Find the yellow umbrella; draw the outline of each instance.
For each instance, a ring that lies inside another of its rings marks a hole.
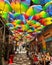
[[[6,3],[2,1],[0,1],[0,11],[8,12],[13,10],[12,9],[10,5],[11,4]]]
[[[48,25],[52,24],[52,17],[49,17],[44,20],[46,20],[45,24],[46,22],[46,25]]]
[[[26,12],[27,8],[28,10],[28,5],[22,2],[20,3],[18,2],[14,3],[16,2],[12,2],[11,5],[14,11],[20,13]]]
[[[32,8],[34,7],[30,7],[26,12],[26,15],[31,16],[35,15],[36,13],[37,15],[37,11]]]

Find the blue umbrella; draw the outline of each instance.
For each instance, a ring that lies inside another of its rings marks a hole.
[[[30,5],[31,0],[21,0],[21,2],[23,2],[27,4],[28,5]]]
[[[28,20],[32,20],[33,16],[29,16]]]
[[[15,14],[9,13],[9,18],[15,19],[13,18],[15,18],[14,15]]]
[[[43,9],[41,5],[33,5],[30,7],[34,8],[32,9],[39,13],[39,11],[40,13]]]
[[[12,18],[8,18],[8,20],[9,22],[13,22],[14,19]]]
[[[13,27],[15,26],[11,23],[6,23],[6,26]]]
[[[3,0],[7,3],[10,4],[9,0]]]
[[[34,8],[35,9],[39,12],[42,11],[42,6],[40,5],[35,5]]]
[[[42,5],[47,3],[48,2],[52,1],[50,0],[40,0],[40,4]]]
[[[32,0],[33,3],[42,5],[47,4],[45,3],[52,1],[50,0]]]
[[[24,22],[25,23],[26,23],[24,15],[20,14],[22,15],[17,16],[16,19],[18,19]]]
[[[48,7],[46,11],[47,13],[48,11],[49,16],[52,16],[52,5],[48,6]]]
[[[30,29],[34,31],[35,28],[34,27],[30,27]]]
[[[13,24],[9,24],[9,27],[14,27],[14,25]]]
[[[52,1],[47,3],[46,3],[44,7],[43,6],[43,10],[44,10],[50,15],[48,16],[52,16]]]

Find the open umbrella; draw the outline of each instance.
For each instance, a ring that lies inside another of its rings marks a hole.
[[[38,20],[38,22],[41,18],[45,18],[49,17],[49,14],[47,12],[43,11],[42,11],[31,18],[33,19],[31,20]]]
[[[41,24],[45,26],[48,25],[52,24],[52,17],[50,17],[46,18],[44,20],[44,18],[39,21]]]
[[[21,14],[16,12],[15,11],[14,16],[15,18]]]
[[[2,17],[6,20],[8,20],[8,13],[7,12],[3,12],[2,15]]]
[[[12,8],[11,8],[10,4],[4,2],[0,2],[0,10],[6,12],[12,11]]]
[[[9,4],[10,4],[10,1],[8,0],[4,0],[4,2],[5,2]]]
[[[26,23],[24,15],[21,14],[19,15],[14,19],[18,20],[18,19],[24,22],[25,23]]]
[[[40,0],[32,0],[33,3],[38,4],[40,3]]]
[[[23,2],[28,5],[30,5],[30,1],[32,0],[21,0],[21,2]]]
[[[33,0],[31,1],[35,4],[41,4],[42,5],[46,3],[52,1],[50,0]]]
[[[27,31],[30,27],[28,24],[24,24],[23,26],[22,24],[22,29],[23,31]]]
[[[16,2],[12,2],[11,5],[14,11],[20,13],[26,12],[27,8],[28,10],[28,5],[22,2],[20,3],[18,2],[14,3]]]
[[[21,23],[21,20],[15,20],[16,25]]]
[[[27,15],[32,16],[33,16],[41,11],[42,11],[42,6],[40,5],[34,5],[30,7],[29,8],[26,13]]]
[[[36,24],[37,21],[33,20],[29,20],[26,22],[30,25]]]
[[[6,23],[6,26],[13,27],[14,27],[12,23]]]
[[[44,7],[43,6],[43,10],[44,10],[50,15],[48,16],[52,16],[52,1],[47,3],[46,3]]]

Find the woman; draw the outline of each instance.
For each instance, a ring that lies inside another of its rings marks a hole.
[[[33,54],[33,65],[39,65],[39,61],[37,55]]]

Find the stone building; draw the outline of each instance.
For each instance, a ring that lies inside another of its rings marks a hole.
[[[29,43],[29,45],[30,49],[29,47],[30,50],[36,52],[34,51],[43,52],[49,52],[52,56],[52,24],[47,26],[42,30],[42,32],[38,34],[37,35],[37,40],[36,42],[36,38]]]
[[[9,40],[9,35],[12,35],[11,31],[9,30],[9,26],[8,28],[5,24],[8,22],[0,16],[0,41],[5,42],[3,43],[7,42],[8,44]]]
[[[38,40],[38,44],[43,45],[41,46],[43,51],[50,52],[51,56],[52,54],[52,24],[47,26],[41,31],[43,32],[37,35]]]

